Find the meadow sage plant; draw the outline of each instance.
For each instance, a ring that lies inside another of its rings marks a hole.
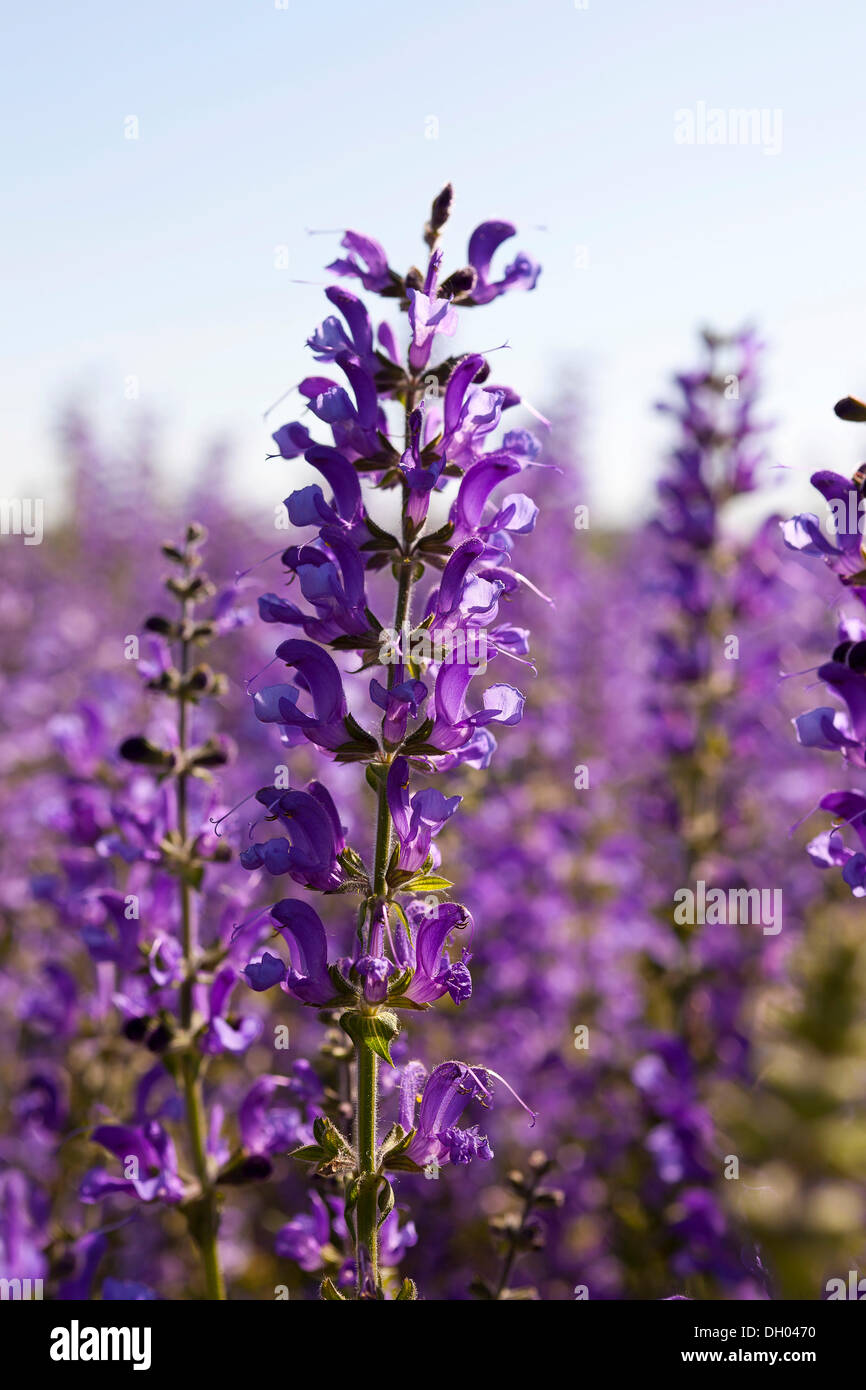
[[[152,614],[144,623],[151,649],[138,666],[149,690],[170,702],[175,711],[174,722],[158,715],[155,734],[128,736],[119,753],[137,772],[117,796],[113,827],[96,841],[96,862],[114,859],[126,874],[109,890],[93,879],[102,919],[91,915],[81,934],[95,963],[112,972],[113,1002],[121,1014],[125,1039],[148,1049],[159,1062],[138,1084],[135,1123],[103,1123],[94,1128],[90,1137],[117,1160],[120,1169],[98,1167],[86,1174],[80,1194],[88,1205],[119,1195],[180,1208],[200,1255],[208,1299],[221,1300],[226,1296],[218,1245],[222,1185],[264,1176],[271,1170],[266,1153],[232,1152],[222,1136],[223,1105],[206,1106],[204,1083],[210,1061],[223,1054],[239,1056],[257,1039],[263,1026],[259,1017],[235,1015],[230,1002],[241,980],[239,955],[247,938],[235,938],[224,922],[209,923],[206,940],[200,928],[201,902],[208,865],[225,863],[232,853],[214,832],[211,813],[218,808],[212,770],[226,765],[233,751],[230,739],[202,727],[201,705],[226,693],[226,679],[197,657],[221,630],[223,601],[211,604],[217,589],[200,566],[204,527],[191,522],[179,544],[167,543],[161,549],[173,568],[164,585],[174,603],[172,612]],[[172,1131],[162,1116],[173,1118],[186,1143],[188,1171],[184,1171]],[[167,1080],[178,1101],[162,1101],[156,1118],[148,1106]],[[245,927],[256,931],[262,914],[254,914]]]
[[[371,796],[367,843],[349,845],[333,795],[318,779],[302,787],[267,786],[255,793],[273,833],[246,848],[241,863],[323,895],[356,895],[360,906],[346,920],[340,955],[331,954],[323,922],[310,902],[293,894],[276,901],[270,914],[289,955],[260,949],[245,970],[254,991],[279,986],[302,1005],[335,1011],[354,1048],[354,1123],[348,1135],[324,1115],[314,1123],[315,1142],[298,1148],[295,1157],[344,1182],[346,1220],[354,1243],[357,1298],[383,1298],[378,1231],[396,1202],[389,1174],[492,1158],[491,1144],[476,1124],[458,1125],[470,1101],[489,1108],[501,1077],[488,1065],[448,1059],[427,1073],[419,1061],[404,1065],[397,1089],[399,1111],[387,1133],[380,1124],[380,1062],[393,1065],[390,1049],[405,1017],[421,1014],[447,995],[457,1005],[470,998],[470,910],[446,897],[453,884],[441,874],[435,838],[462,800],[429,780],[464,764],[483,771],[497,746],[492,728],[518,724],[525,697],[506,677],[531,670],[527,630],[510,625],[500,609],[527,582],[513,564],[514,543],[535,526],[537,506],[520,490],[493,497],[537,461],[541,446],[527,429],[515,428],[490,445],[505,413],[521,403],[513,389],[496,383],[483,353],[448,355],[441,350],[456,333],[461,312],[537,283],[539,267],[520,253],[497,279],[492,257],[515,230],[508,222],[484,222],[470,236],[467,263],[445,271],[439,241],[453,202],[450,185],[435,200],[424,232],[427,265],[399,274],[376,241],[349,230],[330,271],[405,312],[408,344],[402,356],[393,326],[383,321],[376,331],[363,301],[342,282],[325,290],[333,310],[307,341],[321,371],[298,384],[310,418],[330,430],[330,441],[320,442],[302,420],[286,424],[273,435],[282,459],[303,458],[324,480],[293,491],[286,501],[289,522],[308,537],[286,549],[281,560],[300,602],[269,592],[258,602],[262,620],[290,630],[275,654],[293,675],[290,683],[263,685],[252,694],[256,717],[277,727],[287,748],[311,743],[330,760],[363,765]],[[404,1280],[397,1298],[415,1298],[413,1281]],[[323,1281],[323,1297],[343,1297],[330,1280]],[[498,676],[473,694],[493,662]]]
[[[826,503],[825,515],[801,514],[783,524],[785,544],[807,556],[822,559],[843,585],[843,596],[853,599],[851,611],[841,617],[830,659],[819,666],[816,674],[839,703],[835,706],[822,705],[794,719],[798,740],[805,746],[839,754],[850,778],[847,786],[824,794],[818,806],[833,817],[834,825],[811,841],[807,851],[816,866],[841,868],[842,877],[855,897],[866,897],[866,792],[858,785],[859,775],[866,766],[866,618],[862,615],[866,597],[866,554],[863,533],[866,508],[866,465],[861,465],[851,480],[828,469],[813,473],[811,481]],[[866,424],[866,404],[847,396],[835,405],[836,415],[845,420]]]

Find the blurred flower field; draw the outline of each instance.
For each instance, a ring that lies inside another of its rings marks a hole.
[[[67,513],[37,546],[3,535],[0,599],[2,726],[0,1278],[41,1281],[50,1299],[826,1299],[864,1265],[866,789],[866,572],[859,527],[863,482],[817,472],[815,516],[744,521],[743,497],[773,498],[761,385],[767,355],[756,332],[701,333],[663,403],[670,452],[627,465],[660,472],[654,507],[625,531],[599,527],[588,504],[594,470],[613,466],[587,454],[581,382],[565,378],[532,407],[496,381],[497,357],[452,349],[457,320],[480,343],[475,310],[507,293],[533,291],[540,268],[523,252],[497,272],[510,224],[483,223],[462,260],[446,239],[450,192],[442,191],[426,225],[423,270],[395,271],[377,241],[347,233],[294,418],[274,433],[272,518],[230,501],[231,454],[213,449],[169,495],[150,436],[109,447],[85,411],[69,411],[59,425]],[[846,397],[836,411],[856,428],[866,408]],[[296,486],[302,456],[319,481]]]

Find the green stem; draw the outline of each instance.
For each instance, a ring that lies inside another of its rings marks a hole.
[[[364,1043],[356,1044],[357,1080],[357,1113],[356,1124],[359,1165],[360,1189],[356,1212],[358,1254],[363,1246],[368,1253],[373,1283],[378,1286],[379,1278],[378,1254],[377,1161],[378,1056]],[[359,1281],[358,1292],[361,1292],[361,1268],[358,1260]]]
[[[361,1273],[360,1248],[367,1248],[374,1285],[379,1283],[378,1246],[378,1187],[377,1162],[378,1056],[361,1041],[355,1047],[357,1103],[355,1133],[358,1154],[360,1187],[356,1213],[356,1265],[359,1276],[357,1293],[361,1293]],[[392,821],[387,800],[385,777],[379,784],[374,862],[374,894],[381,900],[387,896],[386,876],[392,845]],[[402,637],[403,624],[409,621],[415,565],[414,559],[406,553],[406,528],[403,524],[403,552],[401,556],[393,628]],[[398,669],[397,663],[391,663],[387,676],[388,690],[394,687]],[[409,390],[406,406],[406,430],[414,398],[414,390]]]
[[[537,1182],[533,1182],[531,1189],[525,1198],[518,1227],[513,1231],[509,1233],[507,1249],[499,1281],[494,1294],[494,1301],[502,1301],[508,1288],[516,1260],[521,1239],[527,1223],[532,1213]]]
[[[201,1252],[208,1298],[212,1301],[225,1301],[225,1288],[219,1261],[218,1238],[219,1215],[216,1193],[210,1179],[206,1147],[207,1128],[198,1057],[187,1051],[181,1057],[186,1121],[194,1168],[201,1190],[195,1238]],[[180,993],[180,1022],[184,1033],[189,1034],[193,1021],[193,990],[197,961],[198,943],[193,899],[184,863],[180,879],[180,898],[184,967]],[[177,803],[178,831],[184,848],[188,837],[187,774],[182,770],[177,780]],[[182,691],[178,703],[178,744],[182,755],[187,749],[187,702]],[[180,670],[183,679],[189,669],[189,642],[182,636]],[[186,627],[190,615],[189,600],[183,600],[182,623]]]

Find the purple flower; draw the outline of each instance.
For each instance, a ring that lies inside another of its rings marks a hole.
[[[369,621],[365,613],[364,568],[360,553],[352,541],[336,527],[323,524],[317,545],[288,548],[283,556],[283,564],[298,577],[303,596],[316,610],[315,616],[306,615],[294,605],[270,592],[259,599],[259,612],[264,621],[289,623],[303,628],[306,636],[319,642],[326,642],[346,634],[363,634],[369,629]],[[301,525],[296,514],[290,509],[293,521]],[[311,490],[321,497],[320,489]]]
[[[122,1165],[123,1177],[114,1177],[102,1169],[93,1169],[83,1179],[80,1195],[84,1203],[94,1203],[116,1193],[126,1193],[148,1203],[157,1199],[171,1204],[184,1200],[185,1190],[178,1173],[177,1158],[173,1142],[164,1128],[154,1120],[139,1126],[105,1125],[97,1127],[91,1135],[92,1141],[101,1145],[117,1158]]]
[[[300,1059],[294,1063],[292,1076],[264,1075],[257,1079],[242,1102],[238,1114],[238,1124],[245,1153],[268,1156],[287,1152],[297,1145],[308,1141],[308,1130],[303,1111],[321,1094],[321,1085],[308,1061]]]
[[[342,247],[350,253],[347,257],[335,260],[326,268],[340,275],[356,277],[360,279],[365,289],[371,292],[380,293],[391,287],[396,277],[389,267],[384,249],[377,241],[352,231],[347,231],[341,242]]]
[[[148,1285],[128,1280],[120,1280],[108,1277],[103,1281],[102,1290],[102,1301],[151,1301],[157,1299],[157,1295]]]
[[[540,274],[540,266],[524,253],[518,253],[514,261],[508,266],[502,279],[498,281],[491,281],[489,277],[492,258],[501,244],[516,234],[516,229],[511,223],[503,221],[489,221],[479,225],[471,235],[468,250],[468,261],[475,271],[477,279],[469,302],[476,305],[483,305],[511,289],[533,290]]]
[[[337,1199],[332,1198],[327,1202],[314,1191],[310,1193],[312,1212],[300,1214],[288,1222],[278,1231],[275,1241],[275,1251],[280,1257],[294,1260],[304,1272],[313,1273],[321,1269],[325,1264],[339,1257],[331,1242],[332,1209],[338,1207]]]
[[[322,749],[333,750],[348,739],[344,723],[347,706],[340,673],[332,657],[313,642],[300,639],[289,639],[277,648],[276,657],[297,670],[296,684],[309,695],[313,706],[313,715],[305,714],[297,706],[300,690],[288,685],[276,685],[260,689],[253,697],[254,712],[260,721],[281,724],[288,735],[297,731]]]
[[[419,869],[428,858],[433,838],[455,812],[462,799],[460,796],[446,797],[436,788],[427,788],[417,792],[409,799],[409,765],[405,756],[398,756],[392,763],[387,775],[387,794],[388,804],[400,848],[400,867],[404,869]]]
[[[374,677],[370,683],[370,695],[372,702],[385,712],[382,727],[383,739],[387,745],[394,747],[399,745],[405,736],[409,717],[415,718],[419,715],[421,706],[428,696],[427,686],[417,679],[411,679],[401,682],[388,690]]]
[[[409,300],[409,322],[412,339],[409,352],[409,364],[415,372],[422,371],[427,365],[436,335],[453,336],[458,327],[458,313],[448,300],[435,297],[435,277],[434,261],[438,267],[437,254],[431,260],[431,270],[428,274],[424,292],[410,288],[407,292]]]
[[[244,972],[252,988],[262,991],[279,982],[284,989],[306,1004],[322,1006],[334,998],[335,988],[327,968],[327,940],[323,923],[310,904],[297,899],[283,899],[271,908],[271,915],[278,924],[278,929],[289,947],[292,964],[288,969],[273,954],[265,953],[262,959],[250,963]]]
[[[375,368],[372,325],[364,304],[357,296],[341,286],[336,285],[326,288],[325,297],[339,310],[346,322],[346,328],[336,317],[328,316],[307,342],[318,361],[334,361],[341,353],[348,352],[355,355],[368,368]]]
[[[251,1046],[261,1034],[263,1025],[261,1018],[253,1017],[231,1020],[226,1015],[230,997],[237,986],[239,979],[234,967],[228,966],[217,973],[208,993],[208,1022],[199,1042],[200,1050],[207,1055],[217,1055],[224,1052],[241,1053]]]
[[[471,715],[466,712],[465,703],[469,685],[477,670],[468,664],[455,663],[442,664],[437,677],[434,691],[435,723],[429,741],[443,752],[461,749],[469,743],[478,728],[490,722],[512,725],[518,723],[522,715],[524,698],[518,690],[507,684],[492,685],[485,690],[482,697],[484,709]]]
[[[444,948],[447,939],[454,931],[465,927],[470,921],[469,914],[459,903],[442,902],[430,913],[421,901],[414,900],[406,910],[411,929],[411,935],[401,923],[396,927],[395,944],[400,966],[413,968],[413,979],[402,993],[413,1002],[428,1004],[448,993],[456,1005],[470,998],[472,987],[471,977],[465,961],[471,958],[464,949],[462,961],[452,963]]]
[[[306,791],[289,789],[282,791],[274,787],[260,789],[255,798],[268,809],[269,817],[285,829],[287,834],[251,846],[239,855],[243,867],[250,870],[262,868],[273,875],[287,874],[300,884],[324,891],[337,887],[342,877],[338,856],[346,844],[336,808],[327,790],[318,782],[310,782]]]
[[[424,1083],[418,1114],[415,1119],[416,1095],[425,1073],[420,1063],[408,1063],[401,1082],[399,1122],[406,1131],[415,1128],[416,1132],[406,1153],[420,1167],[432,1162],[442,1165],[448,1162],[465,1165],[475,1158],[490,1160],[494,1156],[486,1136],[480,1133],[477,1125],[461,1130],[456,1124],[470,1099],[478,1099],[485,1108],[493,1103],[487,1072],[473,1070],[466,1064],[450,1060],[436,1067]]]
[[[384,1267],[397,1267],[408,1249],[416,1245],[418,1240],[415,1224],[410,1220],[401,1225],[398,1211],[395,1207],[384,1220],[379,1230],[380,1260]]]

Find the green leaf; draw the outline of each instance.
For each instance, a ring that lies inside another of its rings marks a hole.
[[[372,749],[378,749],[378,744],[375,738],[363,728],[351,714],[347,714],[344,719],[344,724],[354,743],[363,744]]]
[[[453,882],[437,875],[430,874],[414,878],[403,886],[403,891],[416,893],[429,892],[445,892],[454,886]]]
[[[342,1293],[340,1293],[330,1278],[325,1278],[320,1287],[320,1296],[323,1301],[347,1301]]]
[[[314,1135],[317,1142],[329,1156],[338,1156],[354,1157],[348,1142],[328,1117],[320,1115],[313,1122]]]
[[[396,1009],[401,1009],[415,1011],[426,1011],[433,1006],[428,1003],[418,1003],[409,999],[403,995],[388,996],[388,1001],[389,1007]]]
[[[378,1161],[380,1165],[386,1168],[391,1167],[399,1159],[404,1156],[416,1133],[415,1128],[406,1132],[399,1123],[394,1123],[388,1132],[379,1150]]]
[[[378,1217],[377,1226],[381,1226],[384,1221],[394,1208],[395,1204],[395,1196],[393,1188],[388,1179],[382,1176],[380,1180],[380,1186],[377,1198]]]
[[[417,1286],[411,1278],[405,1277],[399,1290],[395,1297],[395,1301],[416,1301],[418,1298]]]
[[[290,1151],[288,1156],[300,1161],[318,1164],[327,1160],[329,1156],[321,1146],[315,1145],[305,1145]]]

